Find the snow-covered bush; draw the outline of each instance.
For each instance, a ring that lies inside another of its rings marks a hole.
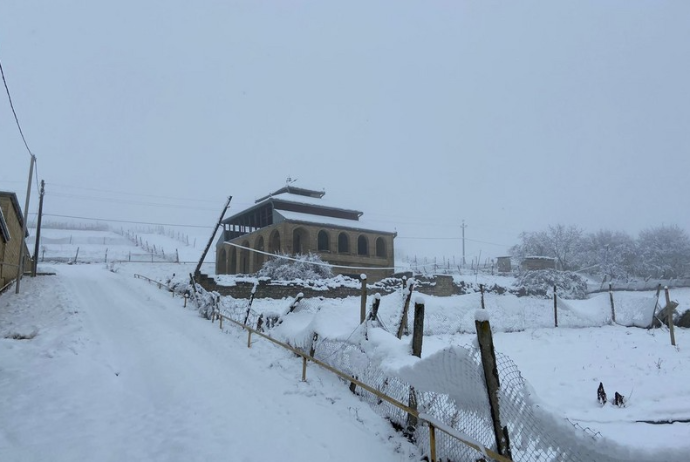
[[[587,296],[587,286],[586,281],[582,277],[575,273],[566,271],[546,270],[538,270],[536,271],[528,271],[522,274],[514,284],[517,295],[525,295],[542,297],[547,298],[551,297],[554,285],[557,287],[558,296],[564,299],[585,299]]]
[[[258,273],[258,277],[267,277],[273,280],[294,280],[299,279],[303,280],[324,279],[334,277],[330,267],[325,264],[318,255],[310,253],[305,255],[297,255],[293,257],[285,258],[288,255],[279,255],[265,262]]]

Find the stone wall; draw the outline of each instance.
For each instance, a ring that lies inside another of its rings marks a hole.
[[[273,283],[269,281],[260,281],[255,294],[255,298],[262,298],[279,299],[295,297],[299,292],[303,293],[305,298],[314,298],[318,297],[331,298],[342,298],[361,295],[361,287],[351,286],[342,286],[334,288],[320,289],[313,286],[291,283]],[[418,282],[413,292],[426,295],[443,297],[465,293],[464,286],[455,285],[451,276],[438,276],[434,278],[415,278]],[[248,299],[255,283],[239,281],[233,286],[218,285],[213,279],[203,275],[198,282],[208,291],[214,291],[227,296],[240,299]],[[386,294],[394,292],[402,287],[402,279],[389,278],[379,283],[367,284],[367,295],[372,295],[376,293]]]

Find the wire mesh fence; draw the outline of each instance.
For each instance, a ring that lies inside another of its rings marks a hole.
[[[420,360],[419,364],[430,363],[427,375],[437,375],[440,386],[437,390],[421,387],[417,388],[397,374],[387,371],[380,362],[371,358],[360,343],[309,335],[300,340],[291,342],[291,346],[298,349],[407,406],[417,409],[420,414],[428,415],[483,447],[496,451],[496,442],[479,349],[473,346],[454,347]],[[543,409],[538,403],[514,362],[506,355],[497,352],[497,368],[501,383],[499,394],[501,424],[507,427],[513,460],[517,462],[621,462],[630,460],[630,454],[616,445],[600,437],[598,432],[574,424]],[[429,456],[431,439],[430,426],[422,424],[404,410],[357,386],[351,381],[349,390],[356,394],[376,412],[409,437]],[[278,314],[257,313],[245,302],[226,300],[214,293],[207,293],[199,285],[197,301],[202,313],[220,312],[239,323],[269,331],[272,325],[265,320],[272,318],[280,322]],[[435,431],[436,461],[485,461],[492,459],[444,431]],[[634,460],[649,461],[656,459],[637,453]],[[374,328],[369,322],[360,329]],[[449,384],[453,391],[448,391]]]

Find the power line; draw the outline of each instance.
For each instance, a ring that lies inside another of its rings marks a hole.
[[[397,236],[396,239],[419,240],[462,240],[462,237],[415,237]],[[465,238],[466,241],[468,241],[490,245],[509,247],[509,244],[504,244],[486,241],[468,238]]]
[[[255,249],[237,244],[227,241],[223,243],[243,250],[263,255],[296,262],[304,262],[304,260],[277,253],[272,253]],[[336,265],[325,262],[308,261],[307,263],[311,265],[335,268],[355,270],[395,270],[401,267],[360,267],[352,266]],[[419,267],[436,266],[435,262],[434,264],[418,265]]]
[[[0,74],[2,78],[4,86],[5,87],[11,109],[17,126],[24,144],[28,152],[31,157],[35,157],[31,151],[28,145],[16,113],[8,86],[6,80],[3,67],[0,61]]]
[[[189,209],[211,211],[216,209],[200,207],[189,205],[167,204],[160,203],[142,202],[130,200],[113,198],[103,197],[84,196],[80,195],[56,192],[54,192],[50,195],[57,197],[62,197],[67,198],[93,201],[135,205],[139,205],[157,207],[170,207],[178,209],[184,208]]]
[[[124,220],[109,219],[74,216],[54,214],[42,214],[45,216],[57,217],[62,218],[67,218],[87,220],[95,221],[124,223],[139,224],[162,226],[186,227],[191,228],[198,228],[209,229],[213,226],[189,225],[179,224],[163,223],[147,222]],[[32,215],[36,215],[36,213],[32,213]]]
[[[50,182],[49,184],[53,186],[57,186],[65,188],[78,189],[90,191],[104,192],[109,193],[145,197],[150,197],[159,199],[180,200],[190,201],[197,202],[202,202],[215,203],[218,201],[207,199],[198,199],[174,197],[157,195],[132,193],[132,192],[103,189],[79,186],[67,185],[56,183]]]

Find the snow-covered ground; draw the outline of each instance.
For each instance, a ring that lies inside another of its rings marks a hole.
[[[133,230],[124,228],[111,231],[104,231],[73,229],[62,229],[46,228],[41,231],[41,243],[38,253],[40,262],[63,261],[91,262],[126,261],[147,263],[165,261],[197,262],[210,236],[210,231],[202,233],[203,230],[194,229],[195,233],[190,235],[171,228],[158,229]],[[32,254],[35,244],[36,230],[31,228],[27,243]],[[205,261],[215,262],[215,245],[212,245]]]
[[[270,459],[297,460],[299,453],[269,452],[256,435],[278,435],[278,427],[316,428],[310,440],[291,434],[295,446],[328,443],[342,435],[364,441],[350,426],[375,435],[362,445],[368,461],[380,449],[380,460],[404,460],[417,457],[415,450],[390,432],[389,427],[334,378],[310,368],[308,384],[299,383],[300,366],[289,355],[265,342],[258,341],[247,351],[246,336],[230,327],[223,336],[190,310],[180,309],[181,301],[131,275],[138,273],[160,281],[186,282],[195,265],[158,262],[146,264],[39,265],[39,270],[58,272],[56,276],[24,280],[20,296],[8,292],[0,297],[0,393],[18,398],[0,404],[0,460],[42,460],[47,448],[57,448],[58,460],[74,460],[88,455],[109,460],[104,448],[111,448],[112,460],[129,459],[187,460],[210,460],[222,458],[242,440],[261,449],[253,452],[241,450],[236,460]],[[529,385],[535,402],[549,413],[633,449],[687,451],[690,432],[690,331],[676,328],[676,348],[670,345],[668,328],[650,330],[611,324],[609,294],[598,294],[584,301],[559,301],[559,328],[553,326],[553,303],[549,300],[486,293],[485,306],[492,324],[497,351],[513,359]],[[330,339],[351,340],[359,324],[359,298],[307,300],[270,334],[297,343],[313,330]],[[447,347],[474,343],[474,315],[481,302],[479,293],[445,298],[424,296],[426,307],[423,360]],[[656,302],[651,292],[614,292],[617,322],[632,325],[647,317]],[[389,371],[398,371],[419,361],[409,355],[409,338],[384,342],[379,352]],[[389,329],[397,324],[403,297],[400,292],[382,296],[380,318]],[[300,407],[305,396],[335,414],[328,424],[297,424],[327,411],[311,408],[285,409],[291,402]],[[291,300],[255,299],[253,309],[265,313],[284,313]],[[602,381],[610,399],[616,391],[627,397],[626,407],[597,404],[596,391]],[[679,302],[679,312],[690,310],[690,289],[673,289],[670,297]],[[304,448],[305,459],[341,460],[340,456],[318,457]],[[216,434],[220,427],[222,436],[240,435],[228,442]],[[346,430],[331,430],[325,425],[344,425]],[[14,333],[32,340],[10,340]],[[343,460],[356,459],[356,455],[345,453]],[[672,424],[652,424],[648,422],[680,421]],[[244,301],[228,301],[241,307]]]
[[[310,370],[310,381],[302,383],[300,362],[286,352],[261,341],[247,350],[245,337],[236,332],[224,334],[192,310],[182,310],[182,300],[130,276],[110,272],[101,265],[63,265],[50,268],[58,275],[24,279],[19,296],[11,291],[0,296],[0,395],[0,461],[150,460],[171,461],[360,460],[398,461],[416,459],[416,449],[353,395],[333,376],[318,370]]]

